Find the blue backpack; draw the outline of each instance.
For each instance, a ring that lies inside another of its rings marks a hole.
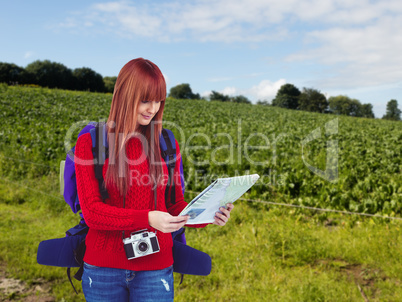
[[[37,254],[37,260],[38,264],[62,267],[67,267],[67,273],[69,280],[73,286],[70,275],[70,267],[79,267],[79,269],[73,277],[80,281],[83,273],[83,260],[85,252],[85,239],[89,228],[86,224],[81,212],[81,219],[79,224],[66,231],[66,237],[47,240],[40,242]],[[184,228],[172,233],[173,245],[174,271],[181,274],[181,283],[183,279],[183,274],[200,275],[206,276],[211,272],[211,259],[209,255],[186,245],[186,240],[184,234]],[[104,163],[108,156],[108,147],[105,123],[101,123],[91,122],[81,130],[78,137],[86,133],[90,133],[92,141],[92,148],[94,159],[95,176],[98,180],[100,192],[103,200],[105,200],[109,197],[105,186],[102,172]],[[61,170],[60,177],[61,191],[67,204],[70,206],[72,211],[76,213],[81,209],[79,202],[77,191],[74,158],[75,146],[67,154],[66,160],[61,162]],[[175,200],[174,177],[173,177],[176,158],[175,138],[172,131],[163,128],[160,138],[160,142],[161,154],[167,165],[169,176],[165,194],[165,201],[170,195],[170,199],[174,204]],[[184,186],[183,167],[181,161],[180,170],[181,182],[183,194],[185,189]]]

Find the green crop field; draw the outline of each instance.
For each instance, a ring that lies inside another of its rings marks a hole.
[[[402,295],[402,172],[402,122],[397,122],[294,111],[268,106],[187,100],[168,99],[165,106],[164,127],[171,129],[179,142],[183,159],[188,201],[217,177],[259,173],[261,177],[257,184],[237,202],[229,223],[226,227],[209,226],[204,229],[187,229],[187,236],[189,244],[210,254],[213,260],[213,270],[209,277],[186,276],[182,285],[175,284],[176,301],[402,301]],[[1,128],[0,133],[0,299],[22,301],[84,301],[79,282],[73,281],[81,294],[76,295],[71,288],[64,269],[41,266],[36,263],[36,251],[39,241],[63,236],[65,231],[79,221],[64,202],[59,192],[59,162],[65,158],[66,149],[74,144],[78,132],[87,122],[107,119],[112,95],[103,94],[0,85]]]

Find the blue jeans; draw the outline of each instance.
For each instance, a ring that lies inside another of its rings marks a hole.
[[[133,271],[121,269],[99,267],[84,263],[84,270],[82,278],[82,286],[86,301],[103,301],[128,301],[173,301],[174,296],[173,279],[173,267],[171,266],[165,269],[150,271]]]

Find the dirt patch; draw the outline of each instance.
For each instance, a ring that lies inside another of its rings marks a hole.
[[[357,282],[361,285],[364,286],[373,286],[376,281],[382,280],[386,280],[387,278],[381,271],[380,269],[370,268],[365,267],[359,264],[350,264],[345,267],[340,269],[350,276]]]
[[[47,281],[43,279],[34,280],[30,286],[24,282],[20,280],[12,278],[7,277],[4,271],[0,271],[0,301],[13,301],[36,302],[54,302],[55,298],[50,295],[50,285],[48,285]]]
[[[10,278],[4,278],[0,279],[0,290],[6,294],[7,295],[9,295],[13,293],[22,293],[25,289],[26,288],[22,281]]]
[[[377,293],[377,289],[375,283],[381,280],[385,280],[389,278],[380,270],[381,269],[368,267],[361,264],[351,264],[341,259],[322,259],[316,261],[314,265],[327,267],[328,268],[333,269],[347,276],[348,280],[355,283],[365,301],[368,301],[366,294],[369,290],[371,293],[375,297]]]

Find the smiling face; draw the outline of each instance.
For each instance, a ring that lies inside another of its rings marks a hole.
[[[137,114],[137,125],[147,126],[148,125],[159,110],[161,105],[161,101],[142,101],[138,103]]]

